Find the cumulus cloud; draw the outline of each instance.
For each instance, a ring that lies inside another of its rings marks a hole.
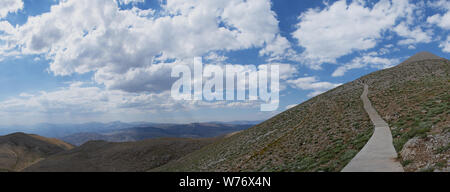
[[[377,45],[377,40],[382,38],[382,33],[396,25],[397,20],[401,18],[410,18],[415,6],[411,4],[406,0],[400,0],[392,1],[382,0],[370,7],[365,4],[364,1],[353,1],[348,4],[346,0],[341,0],[329,5],[322,9],[310,9],[299,16],[300,21],[297,25],[297,30],[292,33],[293,37],[298,41],[298,45],[305,49],[302,56],[309,66],[314,69],[319,69],[321,64],[326,62],[335,63],[337,59],[343,56],[359,50],[366,50],[373,48]]]
[[[18,11],[19,10],[23,9],[23,1],[21,0],[4,0],[0,1],[0,18],[6,17],[8,14],[9,13],[13,13]]]
[[[446,40],[442,42],[439,46],[440,47],[441,47],[444,52],[450,53],[450,35],[448,36],[447,36]]]
[[[311,77],[303,77],[295,79],[289,80],[288,79],[287,83],[294,88],[300,89],[303,90],[313,90],[313,92],[312,92],[307,95],[308,97],[312,97],[320,94],[328,90],[336,87],[342,84],[338,83],[334,83],[322,81],[319,81],[318,77],[313,76]]]
[[[279,34],[278,21],[269,0],[181,0],[161,1],[161,8],[157,10],[142,10],[136,7],[129,9],[120,9],[119,4],[136,4],[144,0],[123,0],[116,1],[106,0],[66,0],[52,6],[49,12],[29,17],[24,25],[12,26],[8,21],[0,21],[0,57],[24,55],[37,55],[49,61],[49,73],[62,76],[77,74],[93,73],[93,81],[88,85],[84,83],[73,83],[69,86],[55,91],[45,91],[35,94],[22,93],[19,97],[5,100],[0,103],[0,113],[6,118],[19,114],[36,114],[58,115],[63,113],[73,117],[89,114],[105,114],[118,113],[133,114],[160,111],[187,110],[203,108],[236,108],[243,107],[248,108],[259,107],[259,101],[244,101],[240,102],[220,101],[211,102],[199,101],[175,101],[170,96],[170,90],[173,80],[170,76],[171,67],[177,64],[186,64],[192,67],[193,56],[204,56],[206,64],[215,64],[224,65],[228,58],[217,53],[242,50],[252,48],[265,49],[260,54],[278,58],[289,46],[289,42]],[[285,80],[292,77],[296,70],[292,65],[280,64],[280,79]]]
[[[407,45],[421,43],[428,43],[432,41],[433,32],[431,30],[427,31],[423,31],[421,27],[418,26],[412,29],[411,29],[407,26],[405,22],[402,22],[393,29],[397,34],[405,39],[400,40],[398,43],[400,45]]]
[[[435,24],[440,27],[444,29],[450,29],[450,12],[447,11],[447,13],[443,15],[438,14],[431,16],[427,18],[427,22],[432,23],[430,24]]]
[[[297,54],[292,48],[290,43],[286,38],[281,36],[282,35],[277,35],[272,41],[268,42],[266,46],[262,49],[259,51],[259,55],[264,56],[269,56],[268,62],[269,61],[273,61],[286,59],[289,60],[295,60],[295,57]]]
[[[122,4],[128,4],[132,3],[136,4],[137,3],[142,3],[146,1],[144,0],[119,0],[119,3]]]
[[[364,55],[364,56],[355,58],[350,62],[338,67],[332,74],[333,77],[336,77],[343,76],[348,70],[361,68],[369,66],[372,68],[381,69],[383,69],[391,67],[397,64],[399,64],[399,59],[392,59],[375,56],[368,55]]]
[[[163,13],[158,16],[141,16],[135,8],[128,10],[120,10],[116,1],[104,0],[67,0],[53,6],[50,12],[28,18],[28,22],[12,31],[12,35],[3,38],[9,44],[9,48],[18,47],[22,54],[45,54],[50,61],[50,71],[56,75],[69,75],[75,73],[81,73],[94,72],[97,83],[104,84],[109,88],[118,89],[126,91],[148,91],[161,90],[163,85],[170,83],[155,84],[157,78],[162,76],[170,65],[163,65],[168,60],[182,60],[196,56],[202,56],[215,51],[228,51],[246,49],[256,47],[262,48],[277,39],[278,30],[278,22],[268,0],[208,0],[196,1],[174,0],[162,5]],[[274,49],[268,46],[267,51],[279,53]],[[153,66],[153,60],[158,60],[161,64]],[[125,4],[132,1],[120,1]],[[146,84],[140,81],[143,77]],[[129,87],[132,82],[138,83]],[[158,79],[162,81],[168,78]]]
[[[432,1],[428,2],[428,6],[438,10],[440,10],[444,12],[441,14],[439,13],[431,16],[427,18],[427,22],[431,24],[433,24],[443,29],[443,30],[447,32],[450,28],[450,2],[446,0],[440,0],[436,1]],[[442,38],[442,39],[446,38],[447,39],[442,42],[441,42],[439,46],[442,50],[444,52],[450,52],[450,47],[449,42],[450,36],[445,37],[445,36],[440,38]]]
[[[433,8],[442,10],[446,13],[440,14],[436,14],[431,16],[427,18],[427,22],[433,24],[434,24],[444,29],[450,29],[450,2],[446,0],[440,0],[438,1],[428,2],[429,6]]]

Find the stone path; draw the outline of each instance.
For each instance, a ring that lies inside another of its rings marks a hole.
[[[387,123],[381,118],[377,112],[372,106],[370,101],[367,96],[368,92],[368,85],[365,84],[363,93],[361,96],[364,106],[364,108],[368,114],[375,127],[374,133],[370,139],[358,154],[343,168],[342,172],[404,172],[403,168],[400,163],[396,160],[397,154],[393,145],[392,141],[392,137],[390,129]]]

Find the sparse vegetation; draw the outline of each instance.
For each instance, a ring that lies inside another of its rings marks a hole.
[[[448,145],[437,148],[436,152],[434,153],[439,154],[447,152],[450,147],[450,144],[446,144]]]
[[[448,93],[450,86],[449,70],[450,68],[448,60],[429,60],[411,63],[390,69],[391,73],[377,72],[373,74],[380,78],[372,80],[373,91],[368,95],[374,106],[380,114],[391,126],[394,146],[397,152],[409,153],[413,150],[415,155],[402,155],[402,162],[406,162],[404,168],[408,171],[421,171],[434,168],[426,166],[436,164],[446,158],[450,158],[450,153],[444,148],[449,144],[450,136],[448,130],[450,126],[449,106],[450,96]],[[414,139],[406,150],[405,145]],[[441,168],[449,167],[446,163],[445,166],[437,166]]]
[[[413,162],[411,161],[413,160],[404,160],[406,161],[401,161],[402,166],[404,167]]]

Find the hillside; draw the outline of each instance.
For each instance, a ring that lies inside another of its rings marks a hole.
[[[101,133],[89,132],[77,133],[60,138],[67,142],[78,146],[90,140],[102,140],[112,142],[122,142],[137,141],[152,138],[168,137],[187,138],[200,138],[215,137],[226,134],[246,129],[252,126],[251,124],[234,124],[212,123],[193,123],[189,124],[163,124],[151,126],[127,128],[123,129],[100,132]]]
[[[363,104],[359,98],[363,90],[363,82],[369,86],[369,98],[375,108],[392,129],[396,149],[400,154],[400,160],[406,171],[433,170],[443,170],[448,169],[448,160],[450,156],[448,149],[449,143],[449,100],[450,80],[449,76],[450,62],[426,52],[422,52],[414,56],[397,66],[375,72],[343,85],[313,98],[266,121],[242,132],[203,148],[175,161],[169,163],[151,171],[340,171],[356,154],[365,144],[373,132],[373,126],[363,108]]]
[[[405,171],[426,171],[441,170],[450,171],[449,168],[450,151],[448,150],[450,145],[450,108],[449,104],[450,98],[449,92],[450,88],[450,62],[446,60],[426,52],[422,52],[415,55],[399,65],[391,69],[375,72],[361,79],[371,84],[372,89],[369,95],[370,99],[379,113],[391,126],[394,146],[399,154],[401,163],[403,164]]]
[[[90,141],[82,145],[71,150],[59,153],[37,163],[23,170],[26,172],[42,171],[47,172],[94,172],[98,171],[103,172],[118,172],[131,171],[129,172],[143,171],[160,166],[172,160],[177,159],[187,154],[215,141],[220,138],[196,139],[174,138],[159,138],[133,142],[115,143],[103,141]]]
[[[68,150],[73,148],[73,146],[62,141],[55,139],[46,138],[36,135],[27,134],[21,133],[15,133],[4,136],[0,136],[0,171],[19,171],[28,166],[48,157],[52,155],[63,151]]]

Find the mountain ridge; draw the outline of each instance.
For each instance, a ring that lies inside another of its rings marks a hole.
[[[67,142],[78,146],[90,140],[102,140],[112,142],[120,142],[137,141],[146,139],[162,137],[195,138],[202,138],[215,137],[249,128],[254,125],[238,124],[230,124],[208,123],[193,123],[189,124],[166,124],[153,127],[149,127],[145,126],[141,127],[135,127],[115,130],[100,132],[82,132],[59,138]]]

